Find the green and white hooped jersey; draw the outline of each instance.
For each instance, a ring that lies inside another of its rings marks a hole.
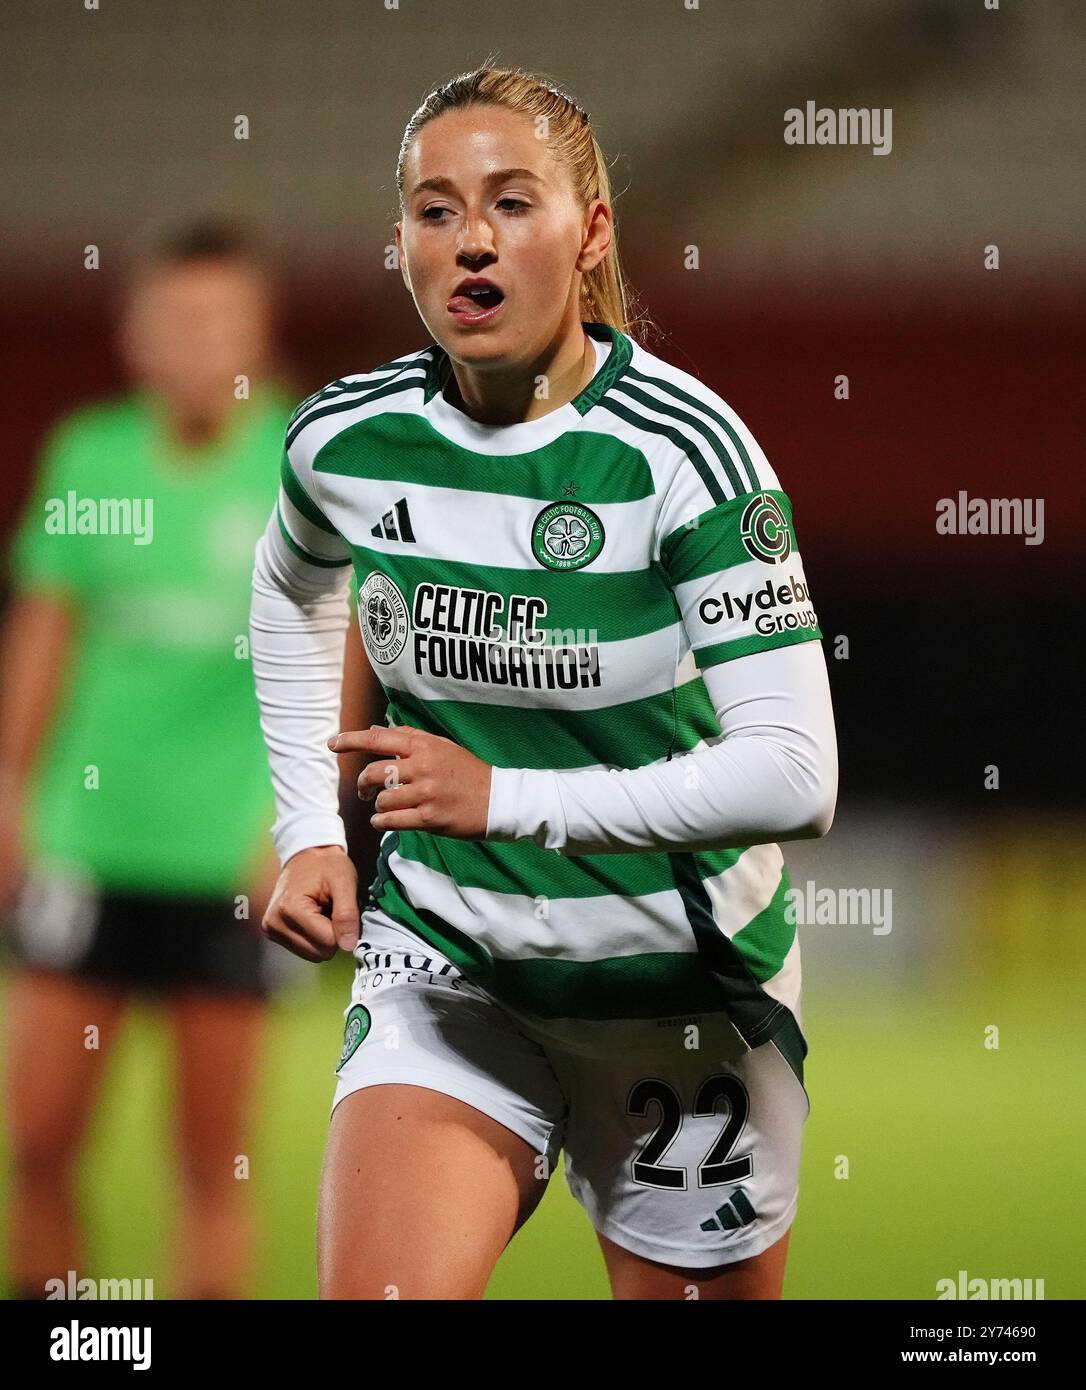
[[[703,747],[722,733],[699,670],[751,654],[821,637],[804,578],[788,499],[746,426],[714,392],[607,325],[586,323],[598,360],[596,375],[576,399],[538,419],[503,428],[481,425],[445,401],[441,388],[451,364],[437,344],[363,374],[337,380],[299,405],[287,431],[278,514],[280,537],[293,554],[320,570],[353,565],[362,638],[389,702],[388,720],[447,736],[498,768],[637,768]],[[795,926],[786,919],[787,874],[777,845],[738,846],[707,852],[562,855],[526,839],[504,844],[401,831],[385,833],[369,901],[442,953],[512,1010],[551,1022],[657,1018],[724,1009],[750,1047],[773,1038],[805,1050],[795,1019],[800,975]]]

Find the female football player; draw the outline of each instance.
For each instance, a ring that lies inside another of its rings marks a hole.
[[[279,504],[257,549],[251,624],[254,672],[278,804],[275,839],[283,869],[263,923],[268,935],[311,961],[351,948],[358,966],[339,1065],[319,1213],[319,1282],[323,1298],[480,1298],[501,1251],[538,1203],[560,1149],[570,1187],[596,1227],[616,1298],[778,1298],[782,1284],[806,1116],[798,943],[787,910],[788,881],[776,841],[824,835],[836,804],[836,743],[825,665],[786,494],[748,428],[710,388],[647,351],[636,338],[617,255],[606,165],[586,114],[564,91],[521,71],[482,67],[431,92],[407,126],[398,160],[400,268],[431,342],[367,373],[343,377],[300,404],[287,431]],[[352,568],[366,652],[388,701],[387,727],[338,731],[338,686]],[[338,754],[368,755],[358,786],[383,837],[375,880],[360,900],[335,803]]]

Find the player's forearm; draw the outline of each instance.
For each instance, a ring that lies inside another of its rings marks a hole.
[[[345,573],[310,573],[274,542],[268,529],[256,549],[250,618],[250,648],[261,726],[266,744],[277,812],[271,835],[281,864],[305,847],[332,844],[348,847],[339,809],[339,767],[335,756],[326,746],[328,738],[339,730],[344,651],[349,615]]]
[[[643,851],[690,851],[816,837],[826,832],[832,819],[835,791],[828,771],[801,761],[794,748],[769,738],[738,738],[676,758],[666,763],[633,770],[564,771],[493,769],[489,838],[517,838],[526,834],[545,847],[571,854]]]
[[[0,780],[6,800],[19,795],[35,762],[41,742],[52,717],[63,676],[73,628],[73,612],[60,597],[29,593],[15,596],[6,615],[0,647]]]
[[[570,854],[651,851],[690,851],[816,837],[828,831],[837,799],[837,755],[832,712],[821,651],[812,644],[805,654],[766,653],[755,660],[743,682],[728,684],[719,671],[706,673],[724,735],[720,742],[665,762],[630,770],[577,770],[493,769],[487,839],[506,840],[529,837],[542,846]]]
[[[344,660],[340,730],[363,730],[386,721],[387,700],[377,679],[363,645],[357,621],[350,621],[348,628]],[[340,775],[340,798],[357,804],[357,781],[370,758],[364,753],[337,753]]]

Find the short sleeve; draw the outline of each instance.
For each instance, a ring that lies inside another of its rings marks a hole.
[[[56,424],[44,441],[33,486],[12,539],[8,555],[8,569],[11,586],[20,591],[58,588],[82,594],[89,590],[93,576],[93,547],[87,546],[85,537],[75,533],[66,523],[68,495],[82,496],[88,454],[87,427],[79,413]]]
[[[750,654],[822,638],[801,561],[789,497],[777,487],[767,487],[735,496],[690,516],[660,540],[660,560],[680,610],[697,666],[701,669]]]
[[[288,429],[281,457],[277,518],[280,535],[295,556],[318,568],[339,568],[352,563],[351,550],[322,507],[308,454],[303,442],[296,437],[292,439],[296,427],[293,423]]]

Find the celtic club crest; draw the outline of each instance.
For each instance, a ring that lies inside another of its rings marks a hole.
[[[364,1005],[353,1005],[348,1012],[342,1049],[336,1069],[338,1072],[351,1057],[368,1034],[371,1026],[371,1016],[369,1011]]]
[[[358,598],[358,614],[362,636],[371,659],[376,663],[384,665],[390,664],[398,658],[407,641],[409,625],[407,605],[399,588],[389,577],[379,571],[372,571],[360,588]]]
[[[536,516],[532,530],[532,549],[537,560],[546,567],[556,570],[574,570],[585,566],[598,556],[604,544],[604,531],[598,516],[587,507],[575,502],[556,502],[547,506]]]

